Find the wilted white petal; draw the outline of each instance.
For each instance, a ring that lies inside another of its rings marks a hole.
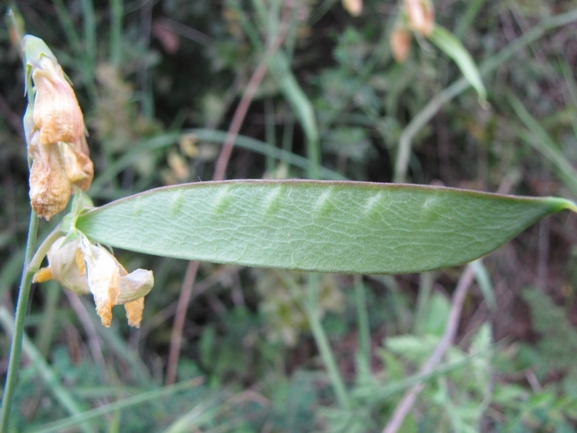
[[[138,269],[125,276],[121,276],[119,282],[119,293],[116,300],[116,304],[123,304],[134,301],[147,295],[151,290],[154,284],[153,271],[142,269]]]
[[[104,326],[109,327],[112,319],[112,306],[116,304],[116,300],[119,292],[119,283],[121,267],[113,255],[108,252],[104,247],[91,244],[86,238],[82,238],[80,243],[85,262],[86,262],[88,287],[94,298],[97,313],[100,317]]]
[[[56,280],[65,288],[79,294],[85,294],[89,293],[86,277],[86,273],[85,264],[79,248],[79,244],[77,240],[72,240],[65,243],[65,238],[61,237],[54,242],[47,255],[49,263],[49,266],[38,271],[34,276],[34,282],[43,282],[52,279]]]

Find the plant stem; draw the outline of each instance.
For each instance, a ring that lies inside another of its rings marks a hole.
[[[371,353],[370,344],[370,326],[365,293],[365,287],[362,280],[362,276],[356,274],[354,277],[355,297],[357,310],[358,322],[359,351],[363,359],[362,360],[365,364],[368,372],[370,368]]]
[[[340,407],[349,410],[350,406],[344,383],[339,371],[332,351],[329,344],[327,336],[323,328],[321,323],[318,305],[319,299],[319,275],[312,272],[309,276],[308,296],[304,301],[304,305],[311,329],[314,338],[320,353],[323,363],[326,368]]]
[[[36,242],[38,226],[38,218],[35,212],[31,211],[30,219],[20,286],[16,309],[15,324],[10,351],[8,367],[3,396],[3,402],[0,421],[0,432],[4,433],[8,430],[9,418],[14,391],[16,384],[19,364],[22,346],[24,324],[33,275],[33,271],[29,267]]]
[[[394,182],[399,183],[406,182],[407,169],[412,147],[412,140],[417,134],[437,113],[446,103],[469,88],[470,86],[466,79],[460,78],[435,96],[419,112],[403,130],[399,138],[399,145],[395,163]],[[483,62],[478,69],[483,77],[491,72],[520,50],[543,36],[546,31],[569,24],[577,20],[577,9],[544,19],[517,40]]]

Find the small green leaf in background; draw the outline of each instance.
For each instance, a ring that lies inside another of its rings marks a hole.
[[[481,102],[485,102],[487,98],[487,93],[484,85],[482,81],[480,72],[470,54],[458,39],[446,29],[436,24],[429,39],[441,50],[448,56],[453,59],[461,71],[464,77],[475,90],[478,94]]]
[[[241,180],[237,181],[204,182],[161,188],[119,200],[88,212],[78,218],[76,227],[94,241],[120,248],[151,254],[186,259],[254,266],[326,272],[355,273],[410,273],[463,264],[491,252],[542,217],[566,209],[577,210],[575,204],[565,199],[516,197],[447,188],[415,185],[295,180],[273,181]]]

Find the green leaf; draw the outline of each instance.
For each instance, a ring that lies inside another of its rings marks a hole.
[[[436,24],[429,39],[441,50],[448,56],[453,59],[461,71],[464,77],[477,92],[482,102],[486,101],[487,93],[481,78],[481,75],[474,61],[469,53],[466,49],[456,37],[446,29]]]
[[[132,196],[89,211],[78,218],[76,227],[92,240],[120,248],[169,257],[253,266],[345,273],[402,273],[417,272],[462,264],[489,253],[544,216],[565,209],[577,210],[573,202],[558,198],[531,198],[507,196],[447,188],[414,185],[295,180],[274,181],[240,180],[217,182],[204,182],[161,188]]]

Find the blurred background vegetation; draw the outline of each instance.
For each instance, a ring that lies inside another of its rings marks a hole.
[[[478,65],[488,94],[486,103],[467,84],[455,63],[422,35],[413,35],[407,59],[398,64],[391,52],[391,34],[399,22],[402,0],[366,0],[357,16],[337,0],[69,0],[15,1],[27,31],[46,40],[73,82],[86,120],[96,177],[89,193],[97,205],[157,186],[212,179],[229,129],[239,127],[225,178],[316,178],[389,182],[395,180],[538,196],[555,195],[577,199],[577,10],[574,0],[434,0],[435,20],[460,40]],[[119,251],[115,252],[129,271],[140,266],[154,271],[157,284],[147,299],[141,329],[128,329],[120,307],[110,330],[102,327],[91,302],[49,283],[33,288],[13,423],[14,431],[99,432],[381,432],[404,394],[420,377],[426,384],[401,428],[401,432],[571,432],[577,430],[577,299],[577,218],[564,213],[544,220],[475,265],[476,278],[465,300],[456,341],[430,375],[417,375],[441,339],[451,306],[451,296],[464,268],[449,269],[419,275],[377,276],[311,275],[201,263],[194,280],[189,263]],[[22,69],[17,50],[10,45],[7,26],[0,27],[0,337],[0,371],[5,374],[14,302],[29,214],[27,161],[21,121],[25,106]],[[317,299],[311,299],[306,286],[312,277],[320,287]],[[407,161],[399,160],[399,143],[409,151]],[[184,311],[182,327],[174,320],[178,310]]]

